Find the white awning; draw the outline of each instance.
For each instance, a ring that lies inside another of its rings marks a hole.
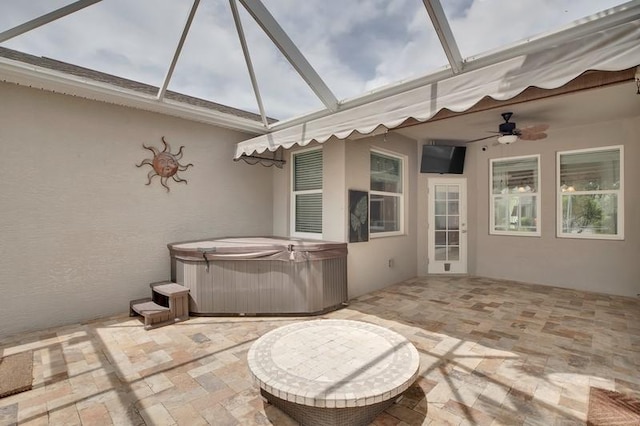
[[[560,87],[588,70],[609,71],[619,71],[640,65],[640,20],[636,19],[630,22],[577,37],[569,41],[547,46],[541,50],[524,54],[474,70],[466,72],[401,93],[315,119],[241,142],[237,144],[235,158],[276,150],[280,147],[288,149],[295,145],[305,146],[314,140],[321,144],[333,136],[343,140],[355,131],[367,135],[381,125],[390,129],[397,127],[410,117],[423,123],[444,108],[457,112],[466,111],[487,95],[496,100],[511,99],[529,87],[533,86],[546,89],[552,89]]]

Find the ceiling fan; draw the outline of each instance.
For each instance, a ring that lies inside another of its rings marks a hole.
[[[491,132],[498,134],[496,145],[507,145],[515,142],[519,139],[526,140],[537,140],[546,138],[548,136],[544,132],[549,128],[549,124],[538,124],[529,126],[522,128],[517,128],[515,122],[509,122],[513,114],[511,111],[500,114],[505,122],[500,124],[497,132]],[[478,139],[469,142],[475,142],[491,138],[496,136],[490,136]]]

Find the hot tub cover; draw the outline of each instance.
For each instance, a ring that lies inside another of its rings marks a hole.
[[[272,260],[301,262],[311,260],[320,260],[337,258],[347,256],[347,244],[327,241],[277,237],[226,237],[224,238],[213,238],[191,241],[171,243],[168,246],[171,256],[181,260],[196,261],[223,260]]]

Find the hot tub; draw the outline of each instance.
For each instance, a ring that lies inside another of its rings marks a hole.
[[[338,243],[322,241],[272,237],[219,238],[168,244],[171,258],[171,277],[173,281],[190,289],[190,313],[196,315],[249,315],[318,314],[336,309],[347,301],[346,243]]]

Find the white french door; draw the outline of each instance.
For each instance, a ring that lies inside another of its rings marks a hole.
[[[467,273],[467,229],[466,206],[466,178],[428,178],[428,256],[429,260],[428,267],[428,274],[456,274]]]

